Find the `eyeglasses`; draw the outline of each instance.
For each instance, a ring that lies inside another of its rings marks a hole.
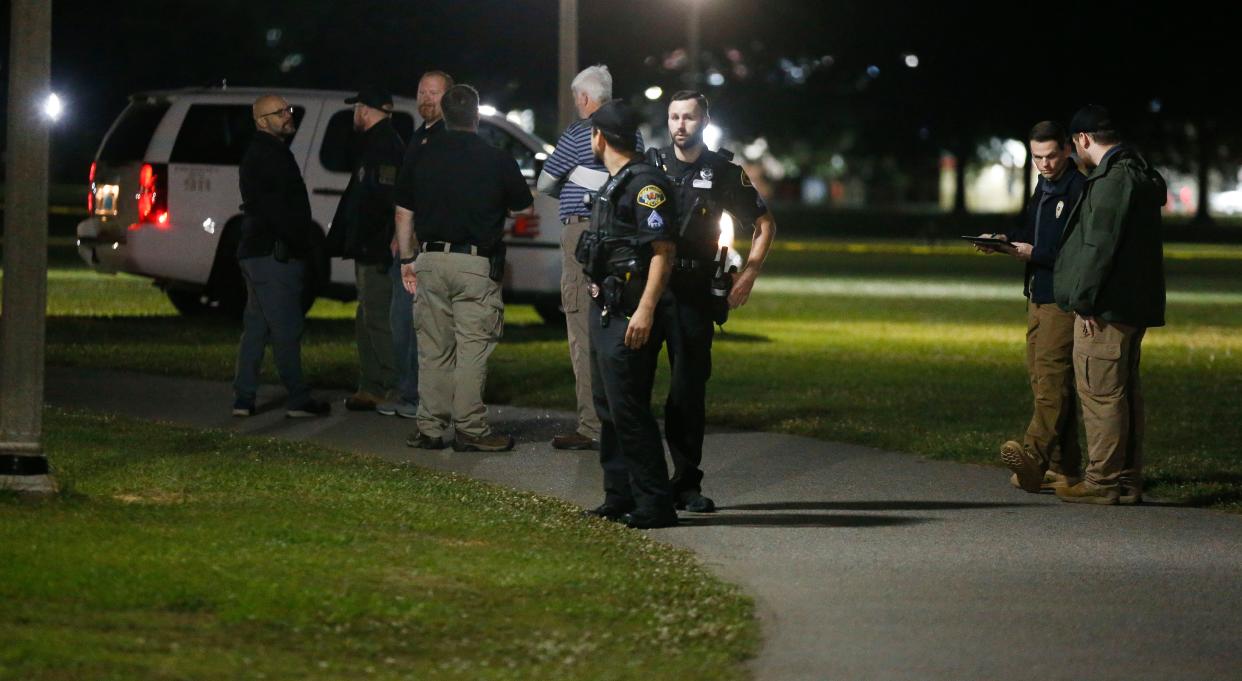
[[[268,116],[277,115],[287,115],[292,116],[295,110],[293,106],[288,106],[259,116],[260,119]]]

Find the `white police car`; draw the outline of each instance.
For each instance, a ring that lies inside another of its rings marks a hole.
[[[238,313],[245,302],[245,290],[235,258],[241,202],[237,168],[254,130],[250,106],[260,94],[282,95],[293,106],[298,130],[289,144],[308,187],[313,218],[325,233],[350,176],[353,110],[342,101],[355,92],[337,91],[242,88],[206,88],[137,93],[107,133],[90,168],[88,218],[77,225],[78,253],[98,272],[123,272],[149,277],[164,290],[178,310],[185,314],[216,308]],[[535,206],[541,221],[509,220],[506,226],[508,260],[503,287],[506,301],[533,304],[546,321],[559,320],[560,234],[556,200],[535,192]],[[512,154],[532,188],[551,146],[486,107],[481,113],[479,134],[490,143]],[[352,264],[333,258],[327,296],[347,301],[356,295]],[[395,98],[393,124],[407,141],[419,121],[415,99]]]

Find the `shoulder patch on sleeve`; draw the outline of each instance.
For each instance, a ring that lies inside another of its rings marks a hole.
[[[664,191],[659,187],[655,185],[646,185],[637,193],[637,204],[654,209],[665,203],[666,199]]]
[[[379,166],[378,178],[378,182],[383,185],[394,185],[398,174],[398,170],[396,166],[384,164]]]
[[[653,210],[650,213],[646,222],[646,227],[652,231],[663,231],[665,227],[665,222],[658,212]]]

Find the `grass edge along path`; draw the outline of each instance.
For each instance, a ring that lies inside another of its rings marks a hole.
[[[690,554],[607,522],[583,520],[574,505],[457,476],[305,444],[49,408],[45,433],[48,456],[65,489],[51,501],[31,505],[0,495],[0,641],[0,678],[43,679],[87,678],[546,679],[744,679],[760,638],[750,598],[708,573]]]

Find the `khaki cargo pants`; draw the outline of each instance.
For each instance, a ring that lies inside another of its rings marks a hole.
[[[1062,311],[1057,305],[1028,302],[1027,350],[1026,361],[1033,397],[1033,413],[1024,437],[1024,444],[1054,471],[1072,477],[1081,477],[1081,448],[1078,436],[1078,407],[1074,377],[1074,314]]]
[[[591,227],[589,222],[572,222],[564,226],[561,237],[562,263],[561,286],[561,299],[566,318],[569,352],[574,375],[578,422],[577,433],[595,440],[600,438],[601,423],[595,409],[592,388],[589,331],[591,302],[588,290],[589,282],[574,254],[581,234]]]
[[[500,285],[489,278],[488,258],[465,254],[426,252],[419,255],[415,263],[417,282],[414,306],[414,326],[417,333],[420,401],[416,419],[418,429],[429,437],[442,437],[451,423],[457,433],[479,438],[490,434],[483,397],[488,361],[501,335],[503,324],[503,307]]]
[[[1114,323],[1101,322],[1102,328],[1091,336],[1087,335],[1085,323],[1080,319],[1075,322],[1073,359],[1078,395],[1082,405],[1089,457],[1085,478],[1089,484],[1110,489],[1119,485],[1141,489],[1142,441],[1145,423],[1139,368],[1144,328]]]

